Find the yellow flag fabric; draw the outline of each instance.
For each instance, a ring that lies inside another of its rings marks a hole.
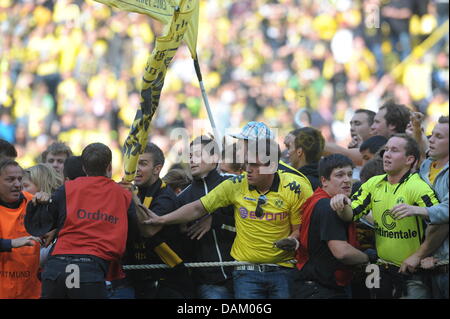
[[[188,0],[186,6],[186,10],[193,10],[189,25],[185,35],[184,39],[190,51],[192,57],[195,61],[197,59],[197,55],[196,48],[198,34],[199,14],[199,0]]]
[[[159,21],[165,25],[170,24],[175,11],[178,6],[181,10],[181,12],[190,12],[192,9],[192,14],[187,32],[184,36],[184,39],[191,53],[191,55],[194,60],[197,58],[196,47],[198,31],[199,9],[199,0],[182,0],[180,4],[180,0],[94,0],[96,1],[119,9],[125,11],[144,14]]]
[[[190,0],[181,0],[180,10],[175,12],[168,34],[157,38],[155,47],[148,60],[145,69],[141,91],[141,108],[137,113],[123,148],[124,158],[125,181],[129,182],[133,181],[136,172],[138,157],[143,151],[147,143],[151,120],[158,106],[161,93],[164,84],[164,80],[167,69],[177,50],[185,34],[188,27],[195,8],[191,7],[185,11],[186,6],[184,6],[185,1],[190,2]]]
[[[178,5],[176,0],[94,0],[96,1],[125,11],[138,13],[145,14],[165,24],[169,24],[171,21],[174,13],[175,7]]]

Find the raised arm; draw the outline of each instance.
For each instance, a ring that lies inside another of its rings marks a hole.
[[[327,142],[325,145],[323,153],[324,155],[333,154],[335,153],[342,154],[348,157],[352,160],[354,164],[358,166],[362,165],[362,156],[358,148],[354,148],[350,149],[342,147],[336,144]]]

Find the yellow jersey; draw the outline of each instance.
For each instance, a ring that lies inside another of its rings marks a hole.
[[[278,171],[274,176],[274,180],[269,192],[265,193],[266,203],[261,206],[263,213],[262,217],[257,217],[255,212],[260,194],[255,188],[248,184],[246,173],[231,178],[223,182],[206,195],[200,199],[207,212],[211,213],[222,207],[233,205],[236,228],[236,237],[232,246],[231,255],[235,260],[256,263],[278,264],[287,267],[295,267],[287,261],[294,259],[294,252],[290,252],[274,247],[274,242],[287,237],[291,234],[291,225],[300,225],[300,208],[308,197],[312,195],[311,187],[306,182],[292,174]]]
[[[402,203],[423,207],[429,207],[439,203],[434,192],[427,183],[423,181],[417,173],[404,177],[399,183],[393,184],[389,183],[387,179],[387,174],[375,176],[370,179],[365,183],[361,185],[360,189],[352,196],[352,207],[355,221],[372,210],[374,221],[376,248],[379,257],[384,260],[400,266],[404,260],[417,251],[424,239],[425,233],[424,222],[421,217],[416,216],[412,216],[397,220],[393,218],[390,210],[395,206]]]

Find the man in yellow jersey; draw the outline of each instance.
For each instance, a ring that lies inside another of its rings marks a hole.
[[[159,225],[185,223],[196,219],[221,207],[233,205],[236,225],[236,237],[232,246],[231,255],[235,260],[252,263],[251,265],[237,266],[233,273],[235,297],[239,299],[268,298],[289,298],[291,278],[295,267],[290,261],[294,259],[294,250],[288,251],[277,248],[276,242],[290,237],[293,242],[297,241],[300,218],[300,208],[310,194],[306,196],[302,189],[307,188],[306,181],[298,183],[293,174],[277,171],[280,152],[278,144],[272,139],[248,141],[248,155],[246,159],[246,168],[244,174],[226,180],[200,199],[184,206],[169,215],[157,216],[149,212],[151,217],[146,223]]]
[[[434,128],[429,139],[429,158],[422,163],[419,173],[423,180],[427,182],[434,190],[441,203],[427,208],[403,204],[397,205],[392,211],[396,218],[404,218],[410,216],[422,216],[431,222],[427,228],[425,241],[416,252],[403,262],[402,267],[413,273],[423,261],[427,257],[433,255],[428,259],[432,261],[431,278],[431,294],[433,298],[444,299],[449,299],[449,280],[448,267],[449,253],[448,238],[449,228],[448,224],[449,220],[449,211],[448,202],[449,190],[448,186],[449,178],[448,172],[449,168],[448,164],[449,160],[449,116],[441,116]],[[439,266],[435,265],[439,262]]]
[[[380,287],[374,290],[377,298],[397,298],[407,294],[406,288],[408,281],[417,280],[410,275],[399,273],[400,267],[405,259],[417,251],[424,240],[425,232],[424,221],[419,217],[410,217],[399,220],[395,219],[392,210],[395,206],[402,203],[424,207],[429,207],[439,203],[433,191],[427,183],[422,180],[418,174],[412,172],[412,168],[420,155],[419,148],[416,141],[405,134],[394,134],[386,143],[383,158],[383,163],[386,174],[373,177],[363,184],[353,196],[352,201],[344,195],[340,194],[332,198],[330,205],[345,221],[357,220],[364,215],[372,211],[374,223],[377,252],[381,260],[380,279]]]
[[[241,144],[238,143],[237,155],[238,161],[242,156],[242,152],[246,154],[248,147],[248,142],[266,139],[275,139],[275,136],[271,129],[263,122],[259,122],[251,121],[244,126],[239,134],[231,134],[231,136],[239,140]],[[311,196],[313,192],[313,187],[309,179],[309,176],[305,176],[302,172],[291,166],[293,163],[288,164],[280,160],[278,167],[278,171],[292,174],[294,179],[298,180],[300,184],[305,184],[303,191],[307,197]],[[317,140],[315,141],[319,143],[321,141]]]

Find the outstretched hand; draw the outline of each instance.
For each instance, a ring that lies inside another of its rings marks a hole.
[[[26,237],[22,237],[14,239],[11,240],[11,244],[12,248],[17,248],[25,246],[34,246],[36,242],[37,243],[41,243],[41,242],[40,238],[33,236],[24,236]]]
[[[202,218],[189,227],[187,229],[187,234],[191,239],[195,239],[199,240],[211,229],[212,221],[212,217],[211,215],[207,215],[207,216]]]
[[[161,216],[159,216],[143,205],[141,203],[138,207],[137,212],[139,212],[140,216],[138,216],[138,218],[142,224],[149,225],[163,225],[163,221]]]

